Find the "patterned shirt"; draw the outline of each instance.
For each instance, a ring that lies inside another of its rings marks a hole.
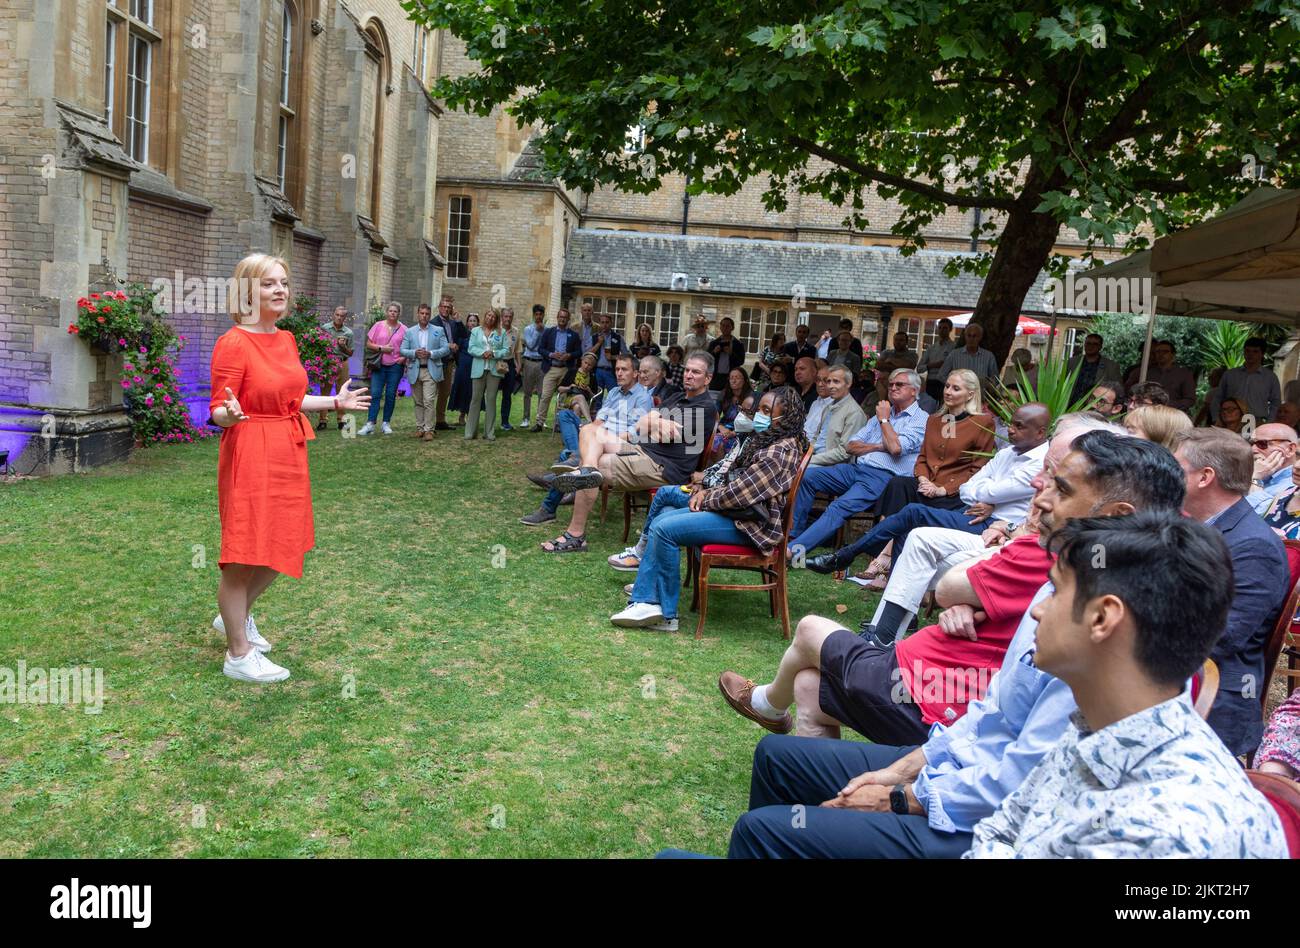
[[[1220,739],[1180,695],[1093,732],[1076,711],[1062,738],[994,814],[976,824],[970,858],[1288,858],[1288,851],[1279,818],[1267,800],[1254,788]]]
[[[353,328],[346,326],[336,330],[332,321],[321,327],[328,333],[336,339],[339,350],[343,355],[350,357],[354,350],[354,337]]]
[[[725,484],[702,492],[699,507],[706,511],[743,511],[756,505],[767,513],[763,520],[735,519],[735,526],[762,554],[771,553],[782,541],[782,514],[802,455],[793,438],[784,438],[756,451],[742,470],[728,469]]]

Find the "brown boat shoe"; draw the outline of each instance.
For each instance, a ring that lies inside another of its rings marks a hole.
[[[790,714],[786,712],[778,719],[767,718],[755,711],[751,704],[751,696],[756,683],[730,671],[724,671],[719,678],[719,688],[725,700],[739,714],[759,724],[768,730],[778,734],[789,734],[793,729],[794,723]]]

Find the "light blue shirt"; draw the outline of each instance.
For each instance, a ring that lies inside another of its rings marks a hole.
[[[1293,485],[1292,470],[1291,465],[1286,465],[1265,481],[1264,485],[1247,496],[1257,514],[1264,515],[1274,499],[1289,489]]]
[[[539,328],[534,324],[530,324],[525,327],[523,332],[524,350],[523,354],[525,358],[541,358],[539,348],[545,327]],[[560,334],[557,333],[557,341]]]
[[[898,437],[901,448],[900,456],[895,457],[887,451],[876,451],[856,457],[855,463],[881,467],[896,475],[912,475],[924,438],[929,417],[918,403],[914,401],[909,407],[900,412],[891,408],[890,423]],[[855,433],[850,440],[873,444],[884,444],[880,420],[873,414],[866,424]]]
[[[621,434],[632,429],[643,415],[653,410],[653,399],[648,390],[638,383],[626,393],[620,388],[616,387],[605,393],[601,408],[596,416],[613,434]]]
[[[1031,614],[1034,606],[1049,596],[1054,587],[1048,582],[1035,594],[983,699],[971,702],[965,715],[949,727],[936,723],[922,749],[927,762],[912,788],[919,802],[926,808],[930,827],[941,832],[972,832],[976,823],[994,813],[1063,736],[1077,705],[1067,684],[1032,665],[1037,625]]]

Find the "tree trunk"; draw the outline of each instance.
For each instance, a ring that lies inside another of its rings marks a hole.
[[[1028,293],[1037,287],[1039,275],[1049,258],[1061,226],[1052,216],[1017,208],[1009,214],[972,318],[985,328],[983,346],[993,352],[1000,364],[1004,362],[1012,346],[1020,310]],[[1021,202],[1025,206],[1036,206],[1036,200],[1031,203]],[[1060,345],[1054,347],[1054,352],[1060,352]]]

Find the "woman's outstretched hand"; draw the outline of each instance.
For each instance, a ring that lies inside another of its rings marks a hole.
[[[340,408],[348,410],[364,410],[369,408],[371,397],[368,390],[350,390],[351,378],[344,382],[337,395],[337,400]]]

